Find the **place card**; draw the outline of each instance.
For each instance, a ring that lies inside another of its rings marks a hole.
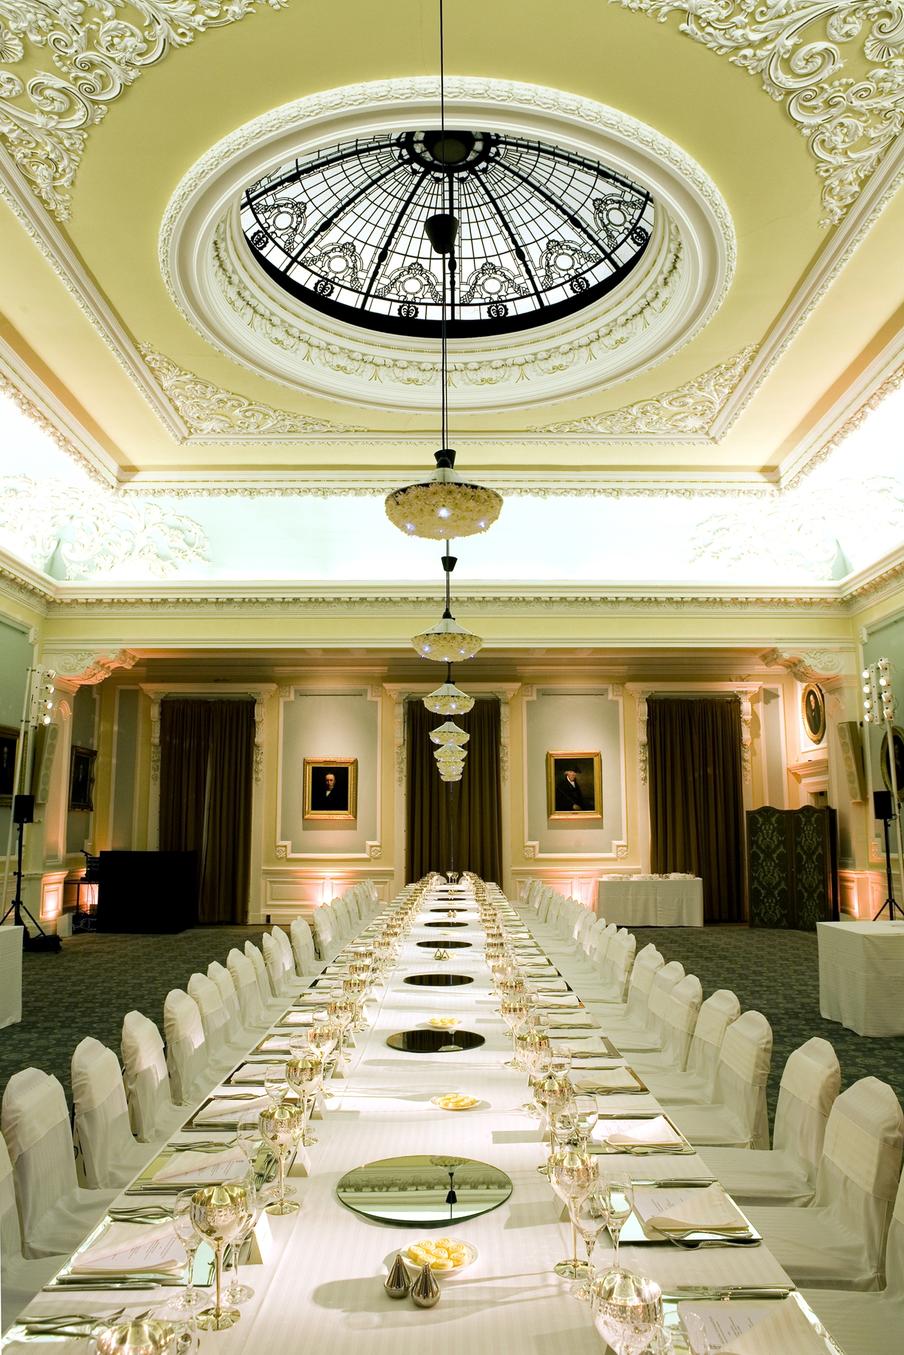
[[[795,1298],[790,1296],[778,1302],[707,1302],[679,1303],[678,1310],[682,1323],[692,1340],[691,1351],[696,1355],[707,1348],[722,1355],[774,1355],[777,1350],[783,1355],[826,1355],[829,1347],[824,1338],[820,1336]]]

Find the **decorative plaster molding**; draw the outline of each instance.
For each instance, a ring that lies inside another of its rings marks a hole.
[[[8,366],[12,351],[0,335],[0,396],[7,396],[26,417],[30,419],[77,465],[94,481],[108,490],[113,482],[113,473],[107,466],[107,458],[100,463],[96,454],[92,455],[77,441],[70,430],[66,430],[47,413],[48,390],[44,391],[45,400],[40,405],[32,393],[24,389],[24,364],[18,363],[15,374],[6,375],[2,368]],[[29,371],[28,375],[33,378],[33,374]]]
[[[621,441],[632,438],[661,437],[671,434],[679,436],[683,441],[696,437],[708,437],[712,423],[749,367],[757,351],[757,345],[750,345],[728,359],[669,392],[610,411],[569,421],[544,425],[539,431],[548,434],[570,434],[592,432],[602,438],[612,438]]]
[[[759,658],[768,667],[781,666],[799,682],[821,682],[847,674],[853,674],[853,654],[846,650],[811,649],[799,651],[791,651],[781,648],[773,648],[762,653]]]
[[[195,564],[206,560],[207,535],[196,521],[146,500],[114,494],[94,486],[89,487],[50,479],[36,480],[24,475],[0,477],[0,531],[32,564],[51,573],[63,572],[65,578],[84,578],[101,573],[122,572],[137,565],[161,578],[174,573],[180,564]]]
[[[904,89],[900,78],[904,53],[904,6],[897,0],[749,0],[609,0],[630,10],[646,12],[662,22],[675,10],[682,16],[678,30],[760,79],[765,92],[782,105],[806,140],[823,185],[824,226],[839,223],[904,127]],[[846,54],[857,74],[842,76]],[[844,43],[853,49],[843,54]]]
[[[151,747],[150,779],[153,785],[158,785],[160,777],[161,749],[160,744],[160,709],[162,696],[158,693],[151,693],[150,699]]]
[[[52,667],[63,680],[78,686],[99,684],[117,669],[131,669],[137,661],[138,655],[130,650],[123,648],[112,654],[94,649],[56,649],[52,642],[43,649],[42,662],[45,666]]]
[[[140,344],[140,351],[165,396],[171,401],[188,427],[194,442],[254,444],[264,438],[269,440],[323,433],[362,434],[367,431],[363,427],[337,424],[330,421],[275,408],[219,387],[182,368],[148,344]]]
[[[275,856],[279,859],[287,859],[288,855],[288,844],[284,842],[278,842],[275,846]]]
[[[523,855],[525,859],[533,860],[537,858],[539,847],[538,842],[525,842],[522,849]]]
[[[202,32],[234,22],[256,11],[261,0],[47,0],[0,0],[0,137],[32,191],[60,221],[69,219],[70,191],[86,145],[88,131],[105,117],[112,103],[150,66],[159,63],[172,49],[190,44]],[[271,9],[281,9],[286,0],[264,0]]]
[[[382,844],[377,841],[372,842],[366,842],[366,848],[367,856],[371,859],[380,859],[382,856]]]
[[[737,695],[740,703],[742,776],[745,783],[749,783],[751,779],[752,719],[752,695],[760,690],[761,683],[709,682],[666,682],[653,686],[630,683],[624,688],[634,695],[636,708],[639,775],[641,783],[647,785],[649,768],[648,753],[648,697],[660,694],[683,695],[688,696],[732,693]]]
[[[781,492],[796,489],[812,471],[827,460],[833,451],[864,423],[869,414],[880,406],[885,399],[904,384],[904,362],[877,386],[852,414],[836,427],[829,438],[819,444],[793,474],[781,480]]]

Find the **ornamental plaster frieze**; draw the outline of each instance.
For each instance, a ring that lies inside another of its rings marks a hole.
[[[16,163],[30,190],[60,222],[69,219],[70,193],[91,129],[103,119],[114,101],[149,67],[158,64],[173,50],[193,42],[202,32],[236,22],[266,4],[272,9],[281,9],[287,0],[114,0],[0,0],[0,141]]]
[[[663,22],[674,12],[680,16],[679,31],[760,79],[764,92],[783,106],[806,142],[822,182],[823,226],[841,221],[904,127],[904,4],[896,0],[742,0],[608,0],[632,11],[645,13]]]
[[[57,648],[51,643],[44,647],[41,660],[43,665],[53,669],[61,680],[74,686],[96,685],[102,682],[115,670],[133,668],[139,656],[130,650],[123,648],[112,653],[94,648]]]
[[[823,464],[842,443],[863,424],[869,414],[880,406],[884,400],[904,384],[904,362],[877,386],[852,414],[836,427],[830,436],[812,451],[801,468],[781,482],[781,491],[789,491],[798,488],[806,477],[819,465]]]
[[[760,654],[761,662],[768,667],[782,667],[799,682],[825,682],[845,676],[853,676],[855,668],[854,655],[851,649],[824,649],[790,650],[779,648],[773,648]]]
[[[710,427],[750,365],[757,351],[757,345],[751,345],[671,391],[614,410],[569,421],[544,425],[538,432],[565,435],[593,432],[602,441],[609,439],[620,441],[672,435],[682,441],[697,439],[709,440]]]

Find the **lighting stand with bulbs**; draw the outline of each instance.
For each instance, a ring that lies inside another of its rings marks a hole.
[[[904,833],[902,833],[901,808],[895,752],[895,735],[894,722],[896,705],[892,682],[890,660],[881,658],[863,670],[864,756],[868,791],[872,795],[871,727],[885,725],[885,735],[891,792],[891,816],[883,818],[887,887],[887,898],[875,916],[876,921],[887,909],[889,920],[894,921],[897,912],[904,920],[904,909],[895,900],[888,825],[893,822],[895,826],[899,870],[904,898]]]
[[[22,901],[24,831],[26,824],[33,822],[35,797],[21,788],[30,785],[33,767],[35,739],[38,730],[51,724],[52,719],[55,671],[41,667],[28,670],[14,771],[12,805],[8,833],[2,898],[6,898],[9,879],[9,866],[13,828],[17,831],[15,894],[0,922],[2,926],[12,912],[14,925],[23,927],[23,947],[33,950],[57,951],[62,947],[59,937],[46,933]],[[36,930],[31,934],[23,918],[23,914]]]

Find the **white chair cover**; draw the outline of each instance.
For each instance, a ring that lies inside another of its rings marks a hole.
[[[661,1072],[649,1069],[645,1076],[645,1080],[653,1093],[664,1105],[709,1104],[714,1098],[719,1054],[726,1030],[740,1016],[740,1004],[736,995],[729,990],[718,990],[702,1003],[693,1033],[685,1072]]]
[[[295,989],[300,990],[308,985],[300,982],[296,967],[293,948],[289,937],[283,929],[278,926],[273,926],[271,930],[271,936],[282,954],[285,972],[288,979]]]
[[[233,978],[228,969],[217,961],[213,961],[208,965],[207,976],[216,986],[227,1016],[226,1037],[231,1045],[248,1044],[248,1034],[242,1021],[238,992]]]
[[[627,1020],[642,1028],[647,1018],[649,995],[655,975],[664,964],[663,957],[652,943],[648,943],[635,957],[628,983],[627,1001],[622,1004],[610,1004],[611,1009],[605,1013],[607,1021],[621,1015]],[[587,1001],[594,1001],[592,993],[588,992]]]
[[[646,1002],[646,1011],[635,1020],[626,1012],[623,1016],[617,1013],[606,1017],[606,1028],[622,1052],[637,1051],[655,1052],[661,1050],[664,1034],[665,1018],[671,994],[675,987],[685,976],[684,966],[678,961],[670,961],[657,969],[653,974]]]
[[[792,1053],[786,1062],[781,1081],[774,1125],[772,1150],[762,1151],[715,1147],[703,1149],[703,1156],[714,1174],[738,1202],[798,1206],[809,1204],[813,1200],[828,1118],[840,1089],[841,1071],[833,1046],[824,1040],[814,1037]]]
[[[274,993],[265,961],[260,949],[248,940],[244,947],[245,954],[252,964],[254,969],[260,995],[264,1010],[267,1015],[274,1015],[285,1010],[285,1002]]]
[[[93,1189],[121,1188],[127,1185],[148,1162],[150,1154],[135,1141],[130,1128],[128,1106],[121,1070],[115,1053],[90,1036],[85,1038],[75,1047],[71,1062],[71,1079],[75,1114],[73,1136],[81,1161],[84,1184]]]
[[[168,1137],[185,1119],[184,1111],[173,1102],[163,1040],[155,1023],[138,1011],[134,1010],[124,1016],[121,1040],[123,1075],[133,1133],[141,1142],[154,1142]]]
[[[62,1255],[32,1260],[23,1259],[19,1220],[15,1196],[12,1167],[5,1142],[0,1135],[0,1332],[4,1331],[63,1263],[66,1258]]]
[[[904,1140],[904,1115],[892,1088],[873,1077],[860,1080],[838,1096],[830,1112],[813,1203],[805,1208],[763,1207],[748,1211],[780,1263],[798,1284],[841,1289],[877,1290],[884,1286],[884,1250],[899,1180]]]
[[[636,938],[624,929],[619,929],[610,943],[601,967],[602,978],[598,987],[588,986],[587,1001],[603,1003],[620,1007],[625,1003],[627,989],[635,958],[636,946]]]
[[[741,1015],[726,1031],[720,1051],[716,1077],[715,1102],[710,1105],[676,1107],[669,1112],[675,1123],[694,1145],[719,1145],[744,1148],[769,1148],[769,1135],[766,1087],[771,1063],[772,1033],[769,1023],[761,1013],[749,1011]]]
[[[660,1023],[662,1035],[660,1052],[631,1054],[631,1064],[639,1070],[654,1068],[683,1070],[686,1066],[691,1040],[702,1002],[702,985],[695,975],[687,975],[669,990],[657,990],[655,979],[650,999],[650,1012],[661,1010]],[[657,978],[662,975],[665,966],[658,973]]]
[[[185,1105],[196,1099],[211,1085],[212,1075],[209,1070],[210,1059],[200,1010],[196,1001],[183,990],[175,989],[168,993],[164,1002],[164,1030],[167,1048],[167,1063],[173,1100],[180,1105]]]
[[[248,1031],[260,1031],[268,1028],[271,1023],[263,1004],[255,968],[250,959],[236,948],[232,948],[227,957],[227,968],[235,983],[243,1026]]]
[[[285,958],[282,953],[281,949],[268,933],[264,933],[261,939],[264,958],[271,986],[276,995],[282,997],[288,997],[291,991],[288,977],[285,966]]]
[[[315,909],[313,917],[313,932],[319,958],[325,960],[331,958],[335,940],[335,922],[332,909],[325,904]]]
[[[300,976],[310,976],[318,974],[322,968],[317,960],[311,929],[307,921],[303,918],[295,918],[290,925],[291,943],[294,955],[296,971]]]
[[[96,1224],[117,1191],[89,1190],[78,1186],[67,1103],[59,1080],[31,1067],[11,1076],[2,1098],[2,1132],[12,1161],[24,1251],[29,1258],[71,1253]]]

